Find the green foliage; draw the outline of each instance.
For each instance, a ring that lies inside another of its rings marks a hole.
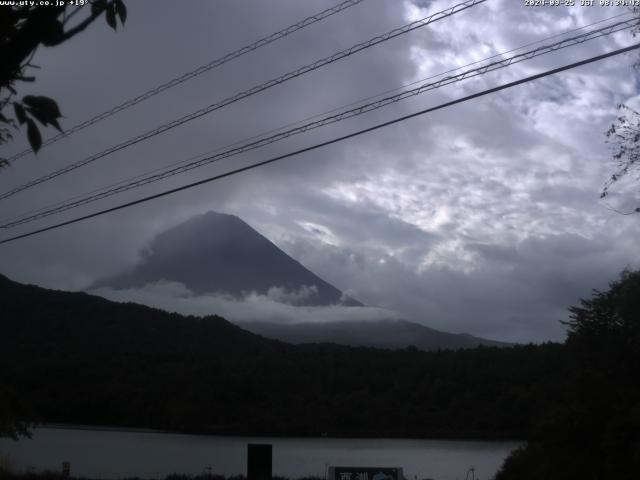
[[[36,152],[40,149],[42,142],[41,134],[34,119],[44,126],[50,125],[62,132],[58,119],[62,117],[58,105],[53,99],[43,96],[34,96],[28,95],[22,98],[22,102],[13,102],[15,116],[19,124],[22,125],[26,123],[27,127],[27,136],[32,149]],[[0,120],[8,124],[16,123],[5,118]]]
[[[640,155],[640,113],[626,105],[618,105],[619,115],[606,133],[608,143],[613,144],[613,158],[618,164],[616,169],[611,176],[605,183],[601,191],[600,198],[605,199],[610,195],[612,187],[621,180],[638,171]],[[612,210],[625,215],[640,213],[640,206],[628,211]],[[631,29],[633,37],[637,37],[640,33],[640,23]],[[640,18],[640,7],[635,6],[630,9],[636,18]],[[636,69],[640,68],[640,62],[637,58],[633,66]]]
[[[0,372],[0,384],[9,385],[32,403],[33,414],[25,418],[52,422],[126,426],[218,434],[396,437],[528,438],[527,445],[515,451],[506,461],[496,480],[589,478],[635,480],[640,463],[640,272],[626,271],[604,292],[597,292],[571,309],[566,345],[550,344],[454,351],[422,352],[411,348],[395,351],[322,345],[291,346],[250,334],[217,317],[186,317],[132,304],[120,304],[84,294],[57,292],[17,284],[0,277],[3,308],[0,364],[9,366]]]
[[[613,144],[613,157],[618,164],[616,169],[604,186],[599,197],[604,199],[610,195],[611,188],[619,181],[639,171],[640,163],[640,113],[625,105],[619,105],[620,114],[607,132],[607,142]],[[636,213],[640,212],[640,206],[626,213]]]
[[[565,379],[568,394],[563,402],[559,401],[543,415],[543,420],[532,433],[528,446],[511,455],[496,480],[545,478],[549,479],[580,478],[611,479],[635,479],[640,468],[640,347],[640,272],[627,270],[604,292],[595,291],[591,299],[583,300],[576,306],[570,308],[571,319],[568,323],[567,358],[570,375]]]
[[[16,5],[2,7],[0,13],[0,146],[13,139],[12,132],[26,124],[27,138],[33,151],[37,152],[42,147],[42,136],[38,125],[52,126],[62,132],[58,120],[61,116],[59,108],[53,99],[43,96],[26,96],[19,100],[12,100],[17,94],[16,86],[17,82],[34,82],[36,77],[24,75],[26,71],[34,67],[30,62],[39,46],[53,47],[62,44],[83,31],[100,16],[104,14],[108,25],[116,30],[118,17],[123,26],[127,17],[127,8],[122,0],[93,0],[90,13],[78,21],[72,19],[77,13],[81,14],[89,10],[81,6],[41,6],[29,5],[29,2],[16,2]],[[0,169],[7,166],[7,160],[0,158]],[[13,119],[8,111],[12,105],[13,115]]]
[[[595,291],[591,299],[581,300],[581,306],[570,307],[571,319],[567,324],[569,328],[568,340],[573,344],[579,345],[585,343],[594,346],[601,345],[633,351],[640,346],[640,273],[625,269],[620,275],[620,279],[610,284],[609,289],[605,292]]]

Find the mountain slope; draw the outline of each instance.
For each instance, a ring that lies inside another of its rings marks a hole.
[[[219,317],[186,317],[134,304],[116,303],[82,293],[68,293],[21,285],[0,276],[0,404],[2,387],[8,386],[30,413],[25,418],[44,422],[145,428],[216,434],[314,436],[324,432],[332,436],[401,437],[463,437],[522,438],[545,404],[558,397],[564,385],[564,347],[557,345],[472,349],[438,352],[422,352],[412,349],[393,351],[326,345],[292,346],[253,335]]]
[[[322,343],[332,343],[351,346],[363,346],[390,349],[399,349],[414,346],[421,350],[429,351],[441,349],[449,349],[474,348],[480,345],[504,347],[510,344],[480,338],[465,334],[452,334],[432,329],[419,324],[403,320],[382,320],[380,321],[351,321],[324,323],[302,323],[285,325],[266,322],[236,322],[241,328],[265,337],[293,344]]]
[[[198,317],[180,315],[133,303],[118,303],[85,293],[50,290],[32,285],[22,285],[0,275],[0,301],[2,312],[0,325],[3,333],[3,342],[11,342],[17,345],[27,345],[35,341],[41,342],[63,354],[66,348],[82,351],[91,356],[98,352],[118,353],[137,350],[161,351],[170,345],[172,353],[248,352],[263,349],[267,351],[287,347],[279,342],[261,337],[246,331],[218,316]]]
[[[328,305],[341,303],[347,305],[362,305],[357,301],[345,298],[340,290],[323,280],[286,254],[271,242],[237,217],[212,211],[192,218],[185,222],[156,236],[144,254],[141,262],[129,271],[97,282],[90,288],[109,287],[117,289],[140,288],[148,284],[163,280],[182,283],[195,294],[212,293],[224,293],[238,297],[245,293],[254,292],[265,294],[273,287],[281,287],[294,294],[304,290],[308,295],[295,300],[295,304],[312,305]]]

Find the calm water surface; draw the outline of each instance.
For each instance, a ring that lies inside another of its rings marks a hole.
[[[171,473],[197,474],[211,472],[227,475],[246,474],[246,444],[251,443],[271,443],[273,447],[273,474],[294,478],[310,475],[324,477],[326,465],[381,466],[402,467],[408,480],[431,478],[435,480],[464,479],[467,471],[471,466],[475,467],[476,479],[487,480],[494,475],[510,451],[517,447],[517,442],[458,441],[438,440],[294,438],[264,438],[201,436],[164,433],[62,428],[37,428],[32,439],[15,442],[4,439],[0,440],[0,453],[11,461],[16,469],[60,469],[63,461],[71,462],[71,475],[105,478],[132,476],[159,478]]]

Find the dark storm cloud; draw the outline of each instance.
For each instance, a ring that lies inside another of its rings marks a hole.
[[[173,1],[134,5],[126,29],[115,34],[102,22],[82,36],[82,40],[54,49],[41,51],[36,61],[42,66],[37,91],[57,98],[70,125],[181,73],[334,4],[331,0],[303,6],[300,2],[242,2],[202,3],[196,7],[178,8]],[[58,181],[48,183],[0,207],[0,211],[8,216],[41,206],[43,201],[56,201],[201,152],[224,145],[353,100],[355,89],[360,96],[378,91],[378,86],[396,86],[413,70],[404,57],[401,40],[385,52],[391,61],[379,62],[366,51],[356,64],[337,65],[309,75],[313,87],[298,79],[276,89],[272,95],[259,95],[149,142],[118,153]],[[205,75],[83,132],[71,141],[63,141],[42,152],[32,165],[25,161],[6,172],[0,180],[3,187],[23,182],[169,120],[279,75],[376,34],[404,23],[403,10],[387,2],[380,2],[373,8],[353,8],[353,15],[331,18],[296,35],[294,41],[280,42]],[[103,268],[130,261],[139,247],[155,233],[188,213],[198,213],[188,202],[177,202],[125,213],[115,220],[103,219],[76,228],[74,238],[99,238],[104,238],[100,231],[118,224],[121,235],[107,242],[112,248],[101,248],[101,261],[96,262],[92,246],[68,249],[80,255],[86,252],[87,264]],[[216,207],[235,190],[241,196],[244,190],[241,181],[216,184],[214,191],[195,192]],[[63,258],[70,239],[66,233],[50,235],[44,246],[49,258]],[[208,168],[163,184],[178,185],[218,169]],[[139,215],[145,211],[153,213],[149,222],[140,222]],[[28,267],[17,261],[12,270],[22,272]],[[263,176],[279,178],[279,172],[265,171]],[[359,85],[366,77],[367,85]]]
[[[598,203],[597,195],[608,170],[603,134],[615,115],[615,105],[637,96],[630,57],[622,57],[576,70],[423,117],[214,184],[0,248],[0,271],[16,279],[61,288],[84,288],[94,280],[135,264],[140,252],[156,234],[208,209],[237,214],[316,274],[363,301],[439,329],[515,341],[563,339],[559,319],[566,318],[566,307],[613,279],[623,266],[637,264],[638,218],[618,217]],[[244,101],[107,158],[94,165],[0,203],[2,219],[207,151],[389,89],[613,15],[609,8],[528,8],[510,0],[490,0],[485,4]],[[38,83],[23,90],[57,98],[69,126],[194,67],[336,3],[331,1],[233,1],[211,2],[131,2],[127,27],[116,34],[101,22],[74,41],[54,49],[42,49],[36,56]],[[35,158],[26,158],[0,176],[2,190],[65,165],[153,127],[399,25],[453,5],[455,1],[408,2],[369,0],[361,5],[198,78],[47,149]],[[508,81],[631,42],[620,33],[613,38],[562,51],[460,84],[451,86],[379,111],[124,195],[122,201],[208,176],[229,167],[279,154]],[[182,308],[210,309],[211,299],[188,296],[179,301]],[[131,292],[132,298],[161,302],[167,300],[156,292]],[[259,299],[254,304],[273,306],[272,298]],[[257,311],[234,303],[235,311]],[[97,205],[114,205],[113,198]]]
[[[563,338],[563,329],[558,321],[567,319],[567,306],[577,303],[578,298],[588,298],[592,288],[606,288],[606,279],[615,277],[626,260],[623,254],[612,254],[604,243],[595,246],[588,240],[567,235],[544,240],[526,241],[514,248],[501,248],[494,245],[468,245],[469,249],[481,252],[481,259],[473,270],[465,272],[443,266],[417,271],[393,257],[375,256],[371,252],[351,251],[336,248],[314,249],[312,245],[296,245],[295,250],[315,271],[331,280],[331,271],[340,283],[357,284],[360,288],[352,294],[364,301],[397,311],[405,318],[426,323],[435,328],[456,332],[471,331],[475,334],[515,341],[542,341],[549,338]],[[526,329],[527,336],[521,336]]]

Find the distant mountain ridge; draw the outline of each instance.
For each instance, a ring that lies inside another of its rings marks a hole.
[[[474,348],[481,345],[489,347],[504,347],[513,345],[506,343],[485,339],[466,334],[454,334],[435,330],[420,324],[403,320],[378,320],[376,321],[345,321],[325,323],[300,323],[287,325],[265,322],[234,322],[242,328],[264,337],[282,341],[286,343],[295,344],[328,343],[357,347],[363,346],[395,350],[413,346],[421,350],[430,351],[441,349],[453,349]]]
[[[317,436],[385,438],[523,438],[549,402],[557,402],[570,366],[561,345],[469,349],[425,353],[414,349],[384,350],[333,345],[289,345],[252,334],[216,316],[199,317],[179,315],[132,303],[119,303],[83,293],[58,291],[16,283],[0,275],[0,404],[4,405],[2,393],[6,387],[18,402],[21,419],[50,423],[96,425],[239,436]]]
[[[274,244],[236,216],[211,211],[192,218],[156,236],[144,254],[141,262],[129,270],[109,278],[98,280],[89,289],[104,287],[119,289],[141,288],[150,283],[161,281],[180,282],[195,294],[220,293],[239,297],[252,292],[267,294],[273,288],[286,290],[288,302],[293,304],[314,306],[339,304],[347,306],[363,306],[360,302],[346,296],[338,289],[313,273],[281,250]]]
[[[185,316],[134,303],[116,302],[82,292],[59,291],[15,282],[0,274],[0,295],[3,310],[0,316],[0,329],[6,337],[25,345],[36,339],[49,345],[53,351],[64,352],[69,344],[89,355],[102,351],[111,351],[113,355],[132,349],[147,348],[161,351],[171,345],[174,352],[229,352],[248,352],[256,350],[270,351],[289,347],[281,343],[253,334],[217,315],[203,317]]]
[[[159,282],[178,282],[196,295],[213,294],[225,294],[240,299],[252,292],[268,296],[278,302],[299,306],[320,306],[339,305],[351,307],[364,306],[359,302],[350,298],[290,257],[269,240],[236,216],[211,211],[192,218],[157,235],[145,250],[139,263],[123,273],[95,282],[89,290],[105,287],[117,290],[138,289]],[[480,345],[491,346],[507,346],[508,344],[462,334],[454,334],[438,331],[417,323],[404,320],[352,321],[337,318],[333,322],[284,324],[267,322],[258,317],[241,323],[228,314],[229,320],[249,331],[265,337],[293,344],[320,343],[393,349],[400,349],[412,346],[422,350],[474,348]]]

